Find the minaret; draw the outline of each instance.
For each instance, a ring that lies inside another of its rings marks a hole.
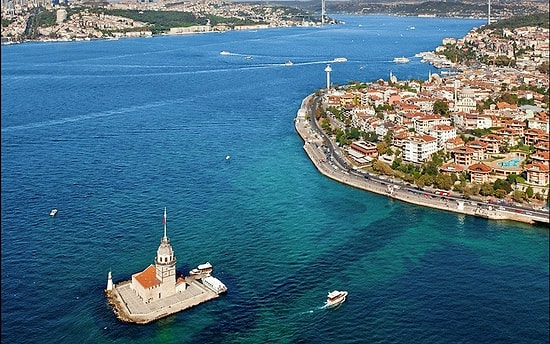
[[[326,68],[323,70],[326,72],[327,76],[327,90],[330,90],[330,73],[332,72],[332,68],[331,68],[330,64],[327,64]]]
[[[112,278],[111,271],[108,272],[108,277],[106,290],[109,291],[111,291],[113,288]]]
[[[161,285],[166,283],[172,286],[175,286],[176,278],[176,258],[173,251],[169,238],[167,236],[166,213],[166,207],[164,210],[163,224],[164,228],[164,233],[157,251],[157,255],[155,259],[156,275],[157,279],[161,281]]]

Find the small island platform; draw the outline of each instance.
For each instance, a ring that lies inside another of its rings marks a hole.
[[[185,279],[187,285],[186,289],[165,298],[147,303],[144,303],[136,293],[131,288],[131,281],[120,282],[113,286],[112,290],[106,290],[107,301],[113,308],[117,318],[124,322],[140,324],[146,324],[159,319],[187,309],[200,304],[219,297],[219,294],[210,289],[201,282],[197,277],[191,276]]]

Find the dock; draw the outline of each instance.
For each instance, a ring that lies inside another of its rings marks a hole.
[[[197,279],[187,277],[186,280],[187,285],[186,289],[178,292],[165,298],[147,303],[143,302],[131,287],[131,281],[126,281],[115,284],[112,290],[106,290],[107,303],[112,306],[117,318],[124,322],[140,324],[145,324],[190,308],[219,297],[220,295],[208,288]]]

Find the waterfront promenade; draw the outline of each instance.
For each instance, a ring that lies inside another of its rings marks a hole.
[[[418,190],[399,181],[392,180],[385,177],[368,174],[355,167],[351,167],[339,150],[338,146],[317,126],[313,110],[318,100],[313,93],[303,100],[295,121],[295,128],[304,142],[304,150],[319,172],[334,180],[356,188],[388,196],[398,200],[414,204],[462,214],[476,216],[494,220],[509,220],[532,224],[539,223],[550,223],[546,212],[527,211],[514,207],[504,207],[486,203],[448,196],[437,196],[430,192]]]

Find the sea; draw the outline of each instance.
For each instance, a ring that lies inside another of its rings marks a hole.
[[[1,341],[5,343],[549,343],[549,230],[515,222],[491,221],[404,203],[338,183],[319,174],[305,153],[293,122],[303,98],[326,86],[325,66],[331,63],[331,85],[343,85],[352,81],[373,82],[394,75],[399,79],[426,79],[437,70],[413,56],[418,52],[434,50],[447,37],[460,38],[485,21],[474,19],[373,16],[333,16],[345,23],[320,27],[292,27],[189,35],[66,42],[26,43],[1,47]],[[152,263],[163,233],[163,210],[167,209],[167,231],[177,258],[177,271],[182,274],[207,261],[214,266],[213,274],[229,287],[222,297],[144,326],[119,322],[103,295],[109,270],[115,283],[126,280]],[[329,290],[348,290],[348,300],[335,309],[323,308]],[[411,58],[407,64],[392,63],[394,56]],[[48,216],[52,208],[58,208],[57,217]],[[330,62],[344,56],[347,62]]]

